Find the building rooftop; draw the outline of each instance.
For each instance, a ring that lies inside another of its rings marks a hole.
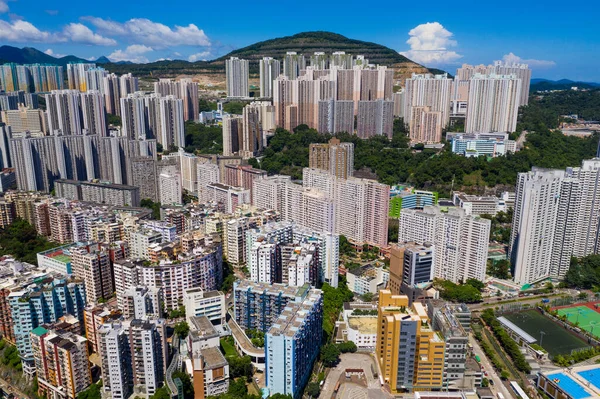
[[[354,330],[358,330],[360,334],[377,334],[377,321],[378,317],[376,316],[348,316],[348,326]]]
[[[218,347],[212,347],[210,348],[202,349],[201,354],[204,360],[204,369],[213,369],[225,366],[229,364],[221,352]]]
[[[205,316],[194,316],[190,318],[190,335],[193,340],[199,340],[206,339],[219,336],[219,334],[209,319]]]

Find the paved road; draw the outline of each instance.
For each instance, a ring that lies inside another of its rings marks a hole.
[[[525,143],[526,137],[529,132],[527,130],[523,130],[523,131],[519,137],[518,137],[516,145],[519,150],[523,148]]]
[[[506,399],[513,397],[512,393],[505,387],[497,372],[494,369],[492,365],[487,357],[481,348],[477,340],[471,335],[469,337],[469,341],[473,348],[474,354],[480,357],[481,363],[486,371],[488,372],[488,379],[492,379],[495,385],[489,385],[495,396],[499,390],[502,393]]]
[[[381,390],[379,379],[374,377],[371,370],[371,364],[376,371],[377,369],[374,360],[370,355],[362,353],[349,353],[340,355],[340,362],[335,368],[331,370],[322,388],[319,398],[324,399],[329,399],[333,396],[333,391],[338,380],[346,368],[360,368],[364,370],[367,379],[368,389],[355,384],[342,384],[338,397],[342,399],[382,398],[381,399],[393,398],[389,394]]]
[[[26,394],[17,388],[13,385],[2,379],[0,379],[0,388],[5,392],[14,394],[20,398],[30,398],[30,396]]]

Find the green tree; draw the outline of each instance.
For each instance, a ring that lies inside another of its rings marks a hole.
[[[245,382],[244,379],[238,378],[239,379],[230,381],[228,392],[231,395],[242,398],[246,396],[248,392],[248,390]]]
[[[184,321],[177,323],[174,328],[174,334],[178,335],[181,339],[182,339],[188,336],[190,329],[189,325]]]
[[[171,375],[174,381],[177,377],[181,380],[183,385],[183,389],[184,399],[194,399],[194,388],[189,374],[185,372],[181,371],[176,371]]]
[[[340,352],[343,353],[354,353],[357,351],[357,347],[355,343],[351,341],[347,341],[337,345]]]
[[[91,384],[87,389],[81,392],[77,395],[77,399],[101,399],[101,390],[99,385],[97,384]],[[37,379],[36,377],[35,384],[37,384]],[[37,389],[34,390],[37,392]]]
[[[154,395],[150,396],[150,399],[171,399],[171,396],[166,386],[162,386],[156,390]]]
[[[321,347],[320,355],[320,359],[326,367],[331,367],[335,366],[339,362],[340,350],[335,344],[327,344]]]
[[[37,265],[37,253],[56,247],[60,244],[50,242],[44,237],[38,235],[36,229],[26,221],[21,219],[16,219],[12,224],[0,230],[0,256],[7,255],[13,255],[17,260]]]
[[[159,202],[153,202],[152,200],[148,199],[142,199],[140,202],[140,206],[152,210],[152,215],[153,219],[160,220],[161,216],[160,215],[161,203]]]
[[[510,375],[508,371],[505,370],[501,372],[501,376],[500,376],[502,380],[508,380],[510,377]]]
[[[108,124],[115,126],[120,126],[122,125],[122,121],[120,116],[119,115],[109,114],[107,112],[107,120]]]
[[[304,393],[310,396],[312,398],[316,398],[319,396],[320,392],[320,387],[318,383],[314,382],[309,382]]]

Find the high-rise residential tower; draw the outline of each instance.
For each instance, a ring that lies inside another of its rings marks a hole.
[[[249,64],[247,60],[240,59],[236,57],[232,57],[225,61],[227,94],[228,97],[249,97]]]

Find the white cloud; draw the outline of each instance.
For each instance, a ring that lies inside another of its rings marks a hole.
[[[0,13],[4,13],[8,12],[9,8],[5,1],[1,0],[0,1]]]
[[[511,52],[503,56],[503,61],[507,63],[520,63],[527,64],[533,68],[537,67],[538,68],[547,68],[555,66],[557,64],[553,61],[549,60],[523,59]]]
[[[206,51],[202,52],[193,54],[188,57],[188,61],[193,62],[199,61],[200,60],[205,61],[210,55],[210,51]]]
[[[80,23],[71,23],[63,28],[63,33],[66,38],[73,42],[81,43],[86,44],[108,46],[113,45],[117,45],[117,42],[113,39],[107,38],[95,33],[88,27]]]
[[[456,52],[448,50],[449,47],[457,47],[457,42],[452,39],[453,33],[444,28],[439,22],[430,22],[421,24],[409,31],[409,38],[406,43],[410,45],[410,50],[399,53],[416,62],[423,64],[440,64],[451,63],[463,57]]]
[[[125,50],[116,50],[111,54],[107,56],[112,62],[127,61],[138,63],[148,63],[149,61],[147,57],[143,55],[148,52],[153,51],[153,48],[143,45],[136,44],[128,46]]]
[[[49,48],[45,51],[43,52],[46,54],[57,58],[61,58],[66,56],[65,54],[53,53],[55,52],[51,49]]]
[[[57,42],[62,40],[58,35],[46,31],[42,31],[29,22],[21,20],[15,20],[11,22],[0,20],[0,40],[4,40],[10,42]]]
[[[72,23],[65,26],[61,32],[56,32],[42,31],[29,22],[19,19],[8,22],[0,19],[0,39],[9,42],[31,42],[54,43],[70,42],[94,45],[115,45],[118,43],[113,39],[107,38],[93,32],[85,25],[78,23]]]
[[[58,15],[59,11],[57,10],[48,9],[44,11],[49,15],[53,15],[52,16]]]
[[[162,48],[181,45],[198,46],[210,46],[211,42],[204,32],[192,23],[187,26],[177,26],[172,27],[143,18],[135,18],[122,23],[95,17],[84,17],[82,19],[91,23],[101,33],[107,36],[116,37],[122,37],[136,43],[140,43],[157,48]]]

